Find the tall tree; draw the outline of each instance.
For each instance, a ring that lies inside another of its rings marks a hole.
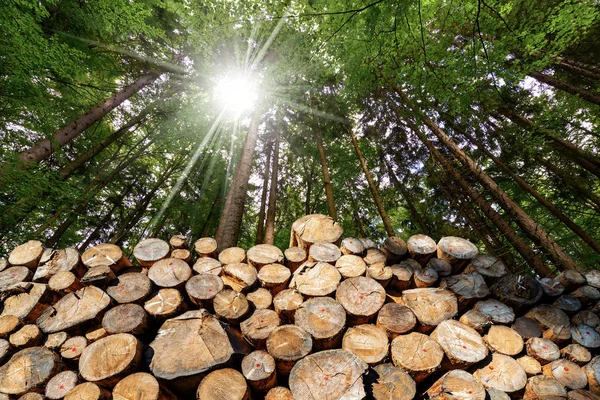
[[[275,130],[275,138],[273,152],[273,161],[268,206],[264,240],[264,244],[274,244],[275,232],[275,220],[277,205],[277,200],[279,163],[280,141],[280,125],[279,123]]]
[[[256,244],[264,243],[265,218],[265,214],[267,199],[270,175],[271,155],[273,144],[270,140],[265,147],[265,155],[266,159],[265,164],[263,178],[261,198],[260,203],[260,207],[258,215],[258,222],[256,234],[255,243]]]

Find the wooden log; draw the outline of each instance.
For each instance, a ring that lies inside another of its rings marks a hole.
[[[219,254],[218,259],[223,265],[232,264],[245,263],[246,259],[246,253],[244,249],[240,247],[232,247],[222,250]]]
[[[89,269],[81,279],[81,282],[86,285],[91,285],[96,286],[100,288],[105,288],[110,282],[116,278],[114,271],[108,266],[96,266]]]
[[[510,400],[511,398],[508,394],[502,391],[494,389],[488,389],[486,390],[487,394],[486,400]]]
[[[26,324],[17,331],[13,333],[9,336],[9,342],[14,348],[18,349],[37,346],[41,345],[43,337],[42,333],[38,327],[34,324]]]
[[[60,350],[60,354],[63,359],[68,360],[79,360],[83,352],[88,345],[87,339],[82,336],[76,336],[69,338],[61,345]]]
[[[580,366],[568,360],[563,359],[559,359],[545,365],[542,369],[544,375],[554,379],[569,389],[582,389],[586,387],[588,383],[586,375]]]
[[[85,273],[85,269],[82,265],[79,253],[75,248],[67,248],[66,249],[56,250],[51,252],[51,255],[49,260],[37,268],[33,277],[33,281],[38,282],[46,282],[54,275],[60,272],[69,271],[80,277]]]
[[[592,360],[583,367],[584,372],[586,375],[588,381],[589,389],[591,392],[597,395],[600,395],[600,356],[595,356]]]
[[[161,288],[182,288],[187,280],[192,276],[192,271],[186,262],[175,258],[164,258],[153,263],[148,273],[148,278],[157,286]]]
[[[141,266],[150,267],[156,262],[168,257],[170,252],[169,244],[163,240],[156,238],[150,238],[140,241],[134,248],[133,255]]]
[[[583,306],[587,306],[600,300],[600,290],[590,285],[583,285],[569,294],[576,298],[580,301]]]
[[[141,303],[152,293],[152,282],[147,276],[142,273],[131,272],[120,275],[114,280],[109,283],[106,290],[107,294],[118,303],[122,304],[129,303]]]
[[[595,349],[600,347],[600,334],[590,327],[581,323],[580,325],[575,325],[570,327],[570,331],[573,342],[581,345],[589,349]]]
[[[330,264],[321,262],[316,263],[307,261],[295,271],[292,279],[290,283],[290,288],[294,288],[305,297],[327,296],[335,292],[341,279],[341,275],[335,267]]]
[[[230,368],[217,370],[210,373],[202,380],[198,388],[196,396],[197,400],[246,400],[250,399],[250,392],[243,375],[239,372]]]
[[[525,389],[523,400],[556,400],[567,399],[567,392],[564,386],[551,377],[545,376],[535,376],[528,379]]]
[[[246,340],[256,349],[264,349],[266,344],[266,339],[272,331],[280,325],[280,320],[276,312],[271,310],[259,309],[253,312],[251,316],[240,323],[240,330]]]
[[[162,320],[173,317],[187,309],[187,308],[182,295],[179,290],[171,288],[161,289],[144,303],[144,308],[148,314],[155,319]]]
[[[312,351],[312,340],[310,335],[300,327],[295,325],[283,325],[274,329],[269,335],[266,342],[266,347],[268,352],[274,359],[276,363],[277,374],[284,378],[289,376],[290,372],[297,361],[307,356]]]
[[[343,307],[338,302],[331,298],[327,297],[316,297],[303,302],[296,311],[294,319],[295,324],[303,329],[311,335],[313,343],[313,350],[318,351],[339,347],[346,322],[346,313]]]
[[[511,326],[523,339],[527,339],[535,337],[542,337],[542,332],[537,323],[533,319],[525,317],[518,317]]]
[[[171,257],[177,259],[184,261],[187,265],[192,265],[193,261],[193,259],[191,251],[187,249],[176,249],[171,252]]]
[[[53,400],[63,399],[78,383],[78,373],[71,371],[62,371],[50,379],[46,385],[45,392],[45,397],[48,399],[55,399]]]
[[[418,383],[422,382],[425,378],[435,371],[440,367],[444,354],[442,347],[433,339],[421,333],[414,332],[407,335],[398,335],[391,343],[391,358],[395,366],[401,368],[409,373],[414,380]]]
[[[109,334],[122,333],[130,333],[135,335],[144,333],[148,324],[146,311],[140,305],[134,304],[123,304],[112,308],[106,312],[102,320],[102,326]]]
[[[543,296],[543,290],[541,286],[535,278],[529,275],[514,275],[510,274],[501,278],[491,287],[491,291],[494,297],[518,312],[537,304]]]
[[[414,281],[413,279],[414,271],[409,265],[403,264],[395,264],[389,267],[392,273],[392,277],[389,286],[391,289],[400,292],[411,288]]]
[[[290,390],[284,387],[280,386],[276,387],[275,387],[268,392],[265,397],[265,400],[294,400],[293,396]]]
[[[374,366],[379,364],[387,357],[389,345],[386,333],[380,328],[375,325],[369,324],[365,324],[349,328],[344,335],[342,341],[342,348],[351,352],[370,366]]]
[[[408,250],[407,243],[399,237],[392,236],[385,239],[382,246],[381,250],[386,256],[387,263],[392,264],[398,263],[408,256]]]
[[[464,273],[478,272],[483,277],[486,282],[490,286],[509,273],[509,272],[504,263],[496,257],[485,254],[477,254],[469,263],[465,269]]]
[[[442,237],[437,245],[437,257],[448,262],[452,267],[454,273],[458,272],[466,266],[478,253],[477,247],[467,240],[462,238],[449,236],[447,237]]]
[[[474,377],[480,381],[486,388],[500,390],[509,393],[513,393],[525,388],[527,381],[527,375],[519,363],[509,356],[497,353],[494,353],[490,362],[478,369],[473,373]]]
[[[383,263],[376,263],[378,264],[368,265],[367,270],[366,276],[378,282],[382,287],[386,287],[393,277],[393,273],[391,267],[387,266]]]
[[[568,315],[573,315],[582,308],[582,304],[578,298],[570,295],[563,294],[554,301],[553,304],[556,307],[564,311]]]
[[[264,265],[258,272],[257,277],[263,287],[269,290],[274,295],[285,289],[286,289],[291,277],[291,273],[289,269],[283,265],[275,263]]]
[[[538,281],[542,287],[545,296],[552,298],[558,297],[558,296],[562,295],[565,289],[563,285],[560,282],[553,278],[546,277],[538,280]]]
[[[581,366],[589,362],[592,357],[590,351],[582,345],[575,343],[566,346],[560,351],[562,358],[573,362]]]
[[[335,244],[324,242],[315,242],[310,248],[308,254],[308,260],[312,262],[324,262],[328,263],[333,264],[341,257],[341,252],[339,248]]]
[[[185,290],[192,303],[204,308],[209,308],[214,298],[224,287],[222,279],[218,276],[210,274],[200,274],[191,277],[185,284]]]
[[[511,356],[515,356],[523,351],[524,341],[520,334],[514,330],[506,326],[500,325],[492,325],[487,333],[483,338],[486,343],[492,352],[496,352]]]
[[[252,389],[259,393],[266,393],[276,386],[277,377],[275,361],[271,355],[265,351],[261,350],[257,350],[245,356],[242,361],[241,367],[242,373]]]
[[[567,394],[567,399],[570,400],[600,400],[600,396],[593,393],[591,391],[578,389],[578,390],[569,391]]]
[[[274,297],[273,301],[273,305],[275,310],[279,316],[282,324],[287,324],[294,323],[295,312],[301,305],[304,301],[303,297],[297,290],[293,289],[287,289],[280,292]]]
[[[525,316],[526,316],[536,321],[543,333],[543,337],[550,339],[556,342],[560,342],[569,339],[571,335],[569,329],[570,323],[569,318],[563,311],[556,307],[545,304],[541,304],[531,309]]]
[[[25,266],[14,266],[6,269],[0,273],[0,290],[4,290],[8,289],[14,285],[21,282],[26,282],[30,281],[33,275],[32,270]]]
[[[21,320],[17,317],[13,315],[5,315],[0,318],[0,338],[8,338],[11,334],[19,329],[23,325]]]
[[[174,235],[169,239],[169,243],[173,248],[174,249],[188,249],[187,240],[186,236],[184,235]]]
[[[65,332],[58,332],[47,335],[46,339],[44,343],[44,346],[52,350],[58,350],[69,337],[69,335]]]
[[[571,319],[571,324],[575,325],[584,324],[594,328],[600,324],[600,317],[595,313],[591,311],[587,310],[583,310],[574,315]]]
[[[102,290],[93,286],[89,286],[81,289],[76,292],[68,294],[52,306],[46,308],[37,320],[37,324],[44,333],[52,333],[72,328],[95,318],[110,305],[110,297]]]
[[[558,359],[560,356],[560,350],[556,344],[549,339],[541,338],[531,338],[526,341],[526,351],[528,355],[536,359],[542,365],[544,365]]]
[[[382,306],[378,313],[376,321],[376,325],[380,327],[387,335],[388,339],[392,340],[399,335],[406,334],[413,330],[416,324],[416,318],[411,309],[403,305],[395,303],[387,303]]]
[[[113,244],[99,244],[88,249],[82,254],[81,259],[84,265],[89,269],[98,266],[109,266],[113,271],[117,272],[123,268],[131,266],[131,262],[126,258],[121,248]]]
[[[247,253],[248,264],[254,266],[258,271],[264,266],[270,264],[281,264],[284,259],[284,255],[280,249],[273,245],[267,244],[260,244],[250,248]]]
[[[110,392],[94,383],[90,382],[85,382],[78,385],[72,390],[63,398],[66,400],[107,400],[111,398]]]
[[[25,322],[31,322],[36,321],[48,306],[55,301],[52,294],[45,284],[32,283],[22,287],[23,291],[7,298],[4,303],[0,317],[10,315],[14,316]]]
[[[221,262],[213,258],[209,257],[202,257],[197,259],[197,260],[193,266],[193,270],[199,274],[206,273],[215,275],[219,276],[222,275],[222,266]]]
[[[436,326],[445,320],[453,318],[458,313],[458,306],[456,296],[451,292],[447,290],[436,288],[423,288],[421,289],[415,289],[405,290],[402,294],[402,299],[406,306],[410,308],[417,318],[421,325],[419,329],[424,332],[429,332]]]
[[[245,263],[230,263],[223,266],[223,273],[221,277],[225,286],[227,286],[238,292],[248,292],[256,285],[257,279],[257,270],[252,266]]]
[[[453,400],[455,399],[486,400],[486,391],[482,384],[477,381],[470,373],[460,370],[454,370],[445,374],[432,385],[426,392],[430,399],[435,400]]]
[[[516,360],[521,366],[529,377],[541,374],[542,370],[541,364],[535,358],[526,355],[521,357],[516,359]]]
[[[214,310],[217,316],[232,324],[237,324],[246,317],[249,311],[249,305],[245,295],[230,289],[224,289],[218,293],[213,300],[213,304]]]
[[[217,255],[217,251],[218,245],[214,238],[204,237],[206,238],[201,238],[196,241],[194,245],[194,249],[197,255],[202,258],[209,257],[213,258]]]
[[[82,283],[71,271],[62,271],[52,276],[49,281],[48,284],[49,289],[61,296],[71,293],[75,292],[78,290],[82,289],[84,285]]]
[[[354,255],[361,256],[365,253],[366,249],[361,240],[354,238],[344,238],[341,242],[340,249],[343,255]]]
[[[371,239],[367,238],[362,238],[358,239],[360,240],[366,250],[374,248],[377,248],[377,244]]]
[[[144,400],[174,400],[178,397],[175,396],[169,391],[161,387],[155,377],[148,373],[144,372],[139,372],[127,376],[116,384],[112,392],[112,400],[131,400],[135,399]]]
[[[366,271],[366,264],[362,258],[358,256],[350,254],[343,255],[336,261],[335,266],[338,270],[343,278],[346,279],[364,275]]]
[[[469,310],[459,318],[459,322],[460,322],[474,329],[481,334],[485,330],[491,325],[491,321],[489,317],[481,312],[477,310]]]
[[[438,273],[438,276],[443,277],[450,276],[452,273],[452,266],[446,261],[442,259],[437,258],[433,258],[427,263],[427,267],[435,269]]]
[[[368,323],[372,321],[385,302],[386,295],[385,290],[379,283],[372,279],[364,277],[357,277],[345,280],[339,286],[336,291],[336,300],[341,304],[348,314],[347,320],[349,325],[358,325]]]
[[[380,250],[376,248],[369,248],[366,252],[366,253],[363,259],[367,265],[385,264],[387,259],[385,253],[384,253]]]
[[[438,342],[444,351],[450,366],[453,368],[463,368],[482,360],[488,355],[488,350],[483,340],[478,332],[471,328],[457,321],[449,319],[440,323],[431,334],[430,337]]]
[[[375,380],[371,383],[369,393],[376,400],[410,400],[414,398],[416,394],[416,384],[408,373],[390,363],[376,365],[373,369],[375,376]]]
[[[30,269],[35,269],[38,265],[38,263],[42,256],[44,249],[41,242],[36,240],[31,240],[18,246],[10,252],[8,259],[8,264],[15,266],[22,266],[26,267]]]
[[[246,297],[249,302],[253,304],[256,309],[268,309],[272,308],[273,302],[273,297],[269,291],[264,288],[259,288],[252,292],[246,294]]]
[[[85,337],[90,343],[96,341],[105,337],[108,336],[108,332],[103,328],[101,323],[99,324],[95,324],[88,328],[85,333]]]
[[[312,354],[301,360],[296,364],[290,374],[289,384],[294,400],[316,400],[337,399],[356,400],[363,399],[365,394],[362,376],[368,368],[366,364],[351,352],[341,349],[328,350]]]
[[[594,269],[590,269],[583,274],[586,279],[587,284],[593,287],[600,289],[600,270]]]
[[[565,288],[565,292],[569,293],[573,291],[579,287],[586,284],[586,280],[585,276],[581,273],[575,270],[570,270],[568,269],[561,272],[556,278]]]
[[[289,247],[296,246],[308,251],[312,245],[317,242],[323,242],[339,244],[343,231],[341,225],[334,221],[331,217],[319,214],[313,214],[304,216],[297,220],[292,225],[290,243]]]
[[[292,273],[301,265],[307,260],[307,254],[305,250],[301,248],[297,247],[292,247],[285,250],[284,253],[285,260],[284,265],[289,268]]]
[[[418,262],[424,267],[425,267],[430,259],[435,256],[437,248],[437,244],[433,239],[426,235],[422,234],[417,234],[412,236],[408,239],[406,243],[408,252],[411,258],[415,259]]]
[[[459,312],[461,312],[469,308],[478,300],[487,297],[490,293],[489,289],[482,276],[476,272],[456,275],[444,278],[440,284],[440,288],[449,290],[455,294],[457,299]]]
[[[9,356],[13,349],[9,341],[5,339],[0,339],[0,362],[2,362]]]
[[[438,279],[438,274],[436,270],[432,268],[426,268],[419,270],[415,271],[413,276],[414,282],[414,286],[417,288],[423,288],[430,287],[434,286]]]
[[[58,362],[57,356],[49,349],[45,347],[31,347],[22,350],[13,355],[4,365],[0,366],[0,393],[11,395],[22,395],[29,391],[39,391],[49,379],[62,369],[62,364]]]
[[[484,314],[489,317],[492,323],[501,324],[511,324],[515,318],[515,314],[512,308],[499,301],[492,299],[479,301],[475,304],[474,309],[480,311]]]
[[[4,258],[0,258],[0,271],[2,271],[10,266],[10,265],[6,259]]]

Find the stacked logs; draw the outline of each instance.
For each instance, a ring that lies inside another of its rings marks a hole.
[[[74,249],[44,249],[39,241],[30,241],[14,249],[7,260],[0,260],[0,399],[167,399],[184,398],[213,399],[413,399],[600,399],[600,271],[565,271],[554,278],[537,279],[532,276],[511,274],[503,263],[461,238],[445,237],[436,242],[426,235],[386,239],[379,247],[369,239],[342,238],[342,228],[327,216],[309,214],[293,223],[290,247],[284,252],[271,245],[258,245],[246,250],[236,247],[217,252],[217,242],[211,238],[199,238],[190,249],[184,236],[175,236],[168,242],[155,238],[143,240],[133,248],[133,264],[116,245],[99,244],[80,254]]]

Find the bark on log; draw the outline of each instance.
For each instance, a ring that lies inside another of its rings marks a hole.
[[[294,318],[296,310],[301,306],[304,301],[303,297],[296,289],[287,289],[278,293],[273,300],[273,305],[275,310],[279,316],[282,324],[290,324],[294,323]]]
[[[417,318],[421,325],[419,329],[426,333],[442,322],[455,316],[458,312],[458,306],[456,297],[451,291],[435,288],[425,288],[423,289],[417,289],[405,290],[402,294],[402,299],[407,307],[411,309]]]
[[[424,267],[426,266],[428,262],[436,253],[437,245],[433,239],[426,235],[422,234],[418,234],[410,237],[406,242],[409,255],[418,262]]]
[[[342,337],[344,328],[346,324],[346,313],[343,307],[338,302],[331,298],[327,297],[317,297],[308,300],[301,304],[295,313],[294,319],[294,323],[303,329],[311,335],[313,342],[313,350],[318,351],[339,347]]]
[[[449,236],[441,238],[437,245],[437,254],[438,258],[445,260],[451,265],[454,273],[458,272],[466,266],[478,253],[477,247],[467,240],[462,238]]]
[[[439,324],[431,334],[430,337],[438,342],[444,351],[451,368],[463,368],[484,359],[488,355],[488,350],[483,340],[477,331],[457,321],[449,319]]]
[[[284,250],[285,262],[285,266],[289,268],[292,273],[299,267],[307,260],[307,254],[305,250],[301,248],[297,247],[292,247]]]
[[[168,243],[158,238],[151,238],[140,241],[134,248],[133,254],[139,264],[145,267],[151,267],[156,262],[168,257],[170,252],[170,248]]]
[[[408,265],[404,264],[395,264],[388,268],[391,270],[392,276],[389,286],[392,290],[398,291],[399,293],[412,287],[413,281],[414,272],[412,268]]]
[[[32,347],[20,351],[13,355],[10,360],[0,367],[0,393],[11,395],[22,395],[29,391],[39,391],[48,380],[62,369],[62,364],[58,362],[58,358],[52,351],[45,347]]]
[[[372,321],[385,302],[386,295],[385,290],[379,283],[372,279],[364,277],[357,277],[345,280],[339,286],[336,291],[336,299],[344,308],[348,315],[347,322],[351,325],[356,325],[368,323]]]
[[[250,399],[250,392],[243,375],[239,372],[230,368],[226,368],[211,372],[207,376],[203,378],[197,390],[196,397],[199,400],[246,400]]]
[[[416,318],[411,309],[401,304],[393,303],[387,303],[382,306],[378,313],[376,323],[386,334],[389,340],[393,340],[397,336],[408,333],[414,329],[416,324]]]
[[[399,367],[408,372],[417,383],[421,382],[428,376],[440,367],[444,354],[442,347],[433,339],[421,333],[414,332],[407,335],[401,335],[396,337],[391,344],[391,358],[395,366]]]
[[[261,350],[257,350],[245,356],[242,361],[241,367],[242,373],[252,388],[259,393],[264,393],[275,387],[277,379],[275,361],[272,356],[265,351]]]
[[[447,373],[435,382],[426,392],[430,399],[435,400],[458,400],[462,399],[479,400],[486,400],[486,391],[482,384],[477,381],[470,373],[460,370],[455,370]]]
[[[499,353],[494,353],[490,362],[475,371],[473,375],[488,389],[494,389],[503,391],[507,393],[511,393],[516,392],[524,388],[527,382],[527,376],[520,364],[510,357]]]
[[[257,279],[257,270],[252,266],[245,263],[230,263],[223,266],[223,273],[221,277],[225,286],[228,286],[232,289],[238,292],[248,292],[256,285]]]
[[[324,242],[338,244],[343,233],[342,227],[331,217],[319,214],[311,214],[303,217],[295,221],[292,225],[290,243],[290,247],[298,246],[307,252],[315,242]]]
[[[209,257],[213,258],[216,256],[217,252],[218,245],[216,240],[213,238],[204,237],[206,238],[201,238],[196,241],[194,245],[194,249],[197,255],[201,258],[205,257]]]
[[[390,363],[386,363],[375,366],[373,370],[376,376],[375,381],[371,385],[370,390],[368,390],[375,400],[410,400],[414,398],[416,394],[416,384],[408,373]]]
[[[277,372],[279,376],[284,378],[290,375],[291,370],[298,361],[305,358],[312,351],[312,340],[310,335],[300,327],[295,325],[283,325],[274,329],[267,338],[266,347],[269,354],[275,359]],[[293,378],[290,376],[290,387]]]
[[[264,265],[258,272],[257,277],[263,287],[269,290],[274,295],[287,288],[287,286],[291,277],[291,273],[289,269],[280,264],[275,263]]]

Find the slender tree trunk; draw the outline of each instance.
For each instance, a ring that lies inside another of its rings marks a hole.
[[[70,142],[90,126],[140,90],[157,79],[159,75],[154,72],[151,72],[139,78],[134,82],[111,97],[103,101],[67,125],[52,134],[52,138],[43,140],[35,144],[27,150],[19,154],[20,161],[25,165],[37,163],[47,158],[56,150],[55,146],[61,147]]]
[[[337,215],[331,182],[328,165],[319,128],[317,126],[316,130],[317,146],[319,154],[322,171],[327,203],[329,216],[335,220],[337,220]]]
[[[217,191],[217,194],[214,199],[208,215],[207,216],[204,223],[201,228],[200,233],[200,237],[204,237],[208,235],[208,228],[209,224],[212,220],[215,210],[218,210],[222,201],[222,196],[220,195],[222,186],[224,185],[224,180]]]
[[[534,71],[528,74],[528,75],[541,82],[551,86],[555,88],[577,96],[586,101],[600,106],[600,94],[598,94],[555,78],[551,76],[537,72],[538,71]]]
[[[85,241],[78,246],[78,251],[82,252],[95,240],[99,237],[102,229],[111,218],[115,211],[121,206],[121,202],[115,202],[113,206],[102,218],[95,226],[94,230],[92,232],[85,240]]]
[[[266,155],[265,170],[263,178],[263,185],[262,190],[260,207],[258,217],[258,222],[256,236],[255,240],[255,244],[263,243],[264,230],[265,222],[265,213],[269,183],[270,171],[271,160],[272,142],[269,142],[266,147]]]
[[[561,57],[557,57],[558,63],[557,65],[563,69],[567,70],[572,73],[592,79],[596,80],[600,80],[600,68],[595,66],[579,62],[565,58]]]
[[[361,238],[366,238],[367,236],[366,230],[364,226],[364,224],[358,212],[358,207],[354,198],[350,197],[350,201],[352,208],[352,210],[354,221],[359,232]]]
[[[379,194],[365,159],[361,151],[356,138],[352,129],[348,128],[351,137],[352,143],[360,163],[362,169],[366,177],[371,194],[376,205],[383,222],[386,233],[391,237],[396,235],[390,219],[386,211],[382,200]]]
[[[273,155],[273,163],[271,177],[270,191],[269,196],[264,239],[264,243],[274,245],[274,239],[275,221],[277,202],[278,176],[279,166],[280,136],[279,127],[276,128]]]
[[[238,165],[227,196],[226,205],[222,214],[217,232],[217,242],[220,249],[236,246],[238,240],[240,227],[243,215],[244,205],[247,193],[247,189],[252,167],[252,162],[258,136],[258,129],[261,121],[262,111],[257,109],[251,119],[240,161]]]

